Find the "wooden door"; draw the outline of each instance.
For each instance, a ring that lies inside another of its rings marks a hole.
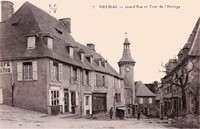
[[[64,89],[64,108],[65,112],[69,112],[69,96],[68,89]]]

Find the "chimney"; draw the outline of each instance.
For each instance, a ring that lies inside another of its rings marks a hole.
[[[59,19],[63,24],[65,26],[69,33],[71,33],[71,19],[69,18],[61,18],[63,19]]]
[[[14,5],[12,2],[8,1],[1,1],[1,14],[2,12],[1,17],[1,21],[6,21],[7,20],[13,15],[14,11],[13,5]]]
[[[95,45],[91,43],[88,43],[87,46],[89,48],[94,51],[95,51]]]

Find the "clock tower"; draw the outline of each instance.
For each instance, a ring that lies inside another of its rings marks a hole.
[[[123,52],[122,57],[119,61],[118,63],[120,75],[124,78],[124,94],[126,111],[125,114],[126,117],[132,117],[135,113],[133,108],[135,104],[135,93],[134,76],[134,67],[136,62],[135,62],[131,56],[130,47],[130,43],[127,37],[126,37],[124,42],[123,45]]]

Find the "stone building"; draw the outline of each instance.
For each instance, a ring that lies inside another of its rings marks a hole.
[[[2,21],[0,24],[0,75],[0,103],[7,104],[27,109],[50,114],[55,114],[69,112],[84,115],[89,115],[100,112],[107,112],[112,107],[116,108],[116,107],[124,105],[124,88],[123,79],[104,58],[95,51],[95,45],[91,43],[86,46],[74,40],[70,34],[71,32],[71,19],[69,18],[57,19],[35,6],[28,2],[25,2],[13,15],[13,3],[6,1],[2,1]],[[116,99],[115,94],[118,94],[118,99]]]
[[[159,91],[157,94],[156,99],[160,104],[159,108],[160,114],[160,116],[179,116],[183,114],[191,113],[198,114],[199,112],[199,98],[200,76],[199,78],[200,72],[200,59],[199,61],[200,51],[200,20],[199,18],[194,28],[187,41],[179,52],[177,56],[178,56],[178,59],[170,59],[168,63],[165,65],[166,71],[166,75],[161,79],[162,83],[158,90]]]

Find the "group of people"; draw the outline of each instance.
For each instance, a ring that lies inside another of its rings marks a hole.
[[[113,107],[111,107],[109,111],[109,114],[111,120],[113,116]],[[137,110],[137,120],[141,119],[140,118],[140,114],[141,114],[140,110]]]

